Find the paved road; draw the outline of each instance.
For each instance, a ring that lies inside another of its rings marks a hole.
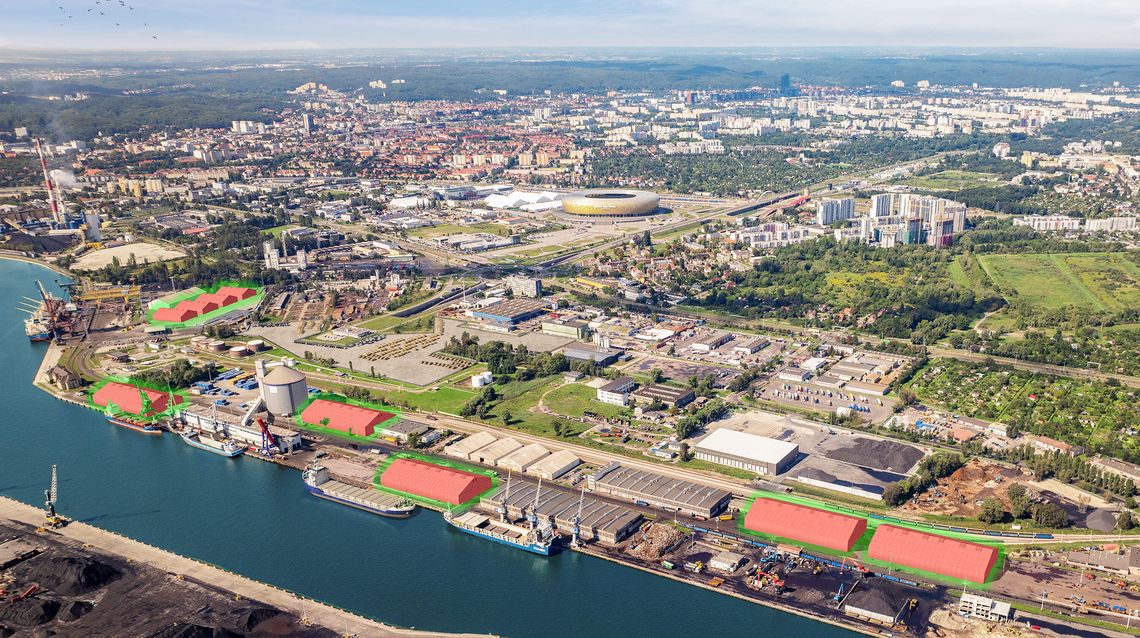
[[[428,632],[396,628],[311,600],[304,602],[292,593],[186,557],[182,556],[79,522],[74,522],[59,530],[50,532],[124,558],[147,564],[167,572],[181,575],[287,611],[312,623],[339,632],[347,631],[350,635],[386,638],[422,636],[435,637],[477,636]],[[33,525],[40,525],[43,521],[43,513],[38,509],[0,496],[0,517]]]

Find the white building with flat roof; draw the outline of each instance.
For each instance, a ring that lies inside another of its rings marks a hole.
[[[715,463],[747,470],[762,475],[775,475],[783,472],[793,464],[799,453],[797,444],[770,438],[727,429],[717,429],[696,444],[694,449],[696,458]]]

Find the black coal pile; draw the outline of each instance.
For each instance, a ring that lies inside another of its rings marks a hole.
[[[65,622],[71,622],[77,620],[85,615],[95,607],[91,602],[83,601],[74,601],[68,604],[65,604],[58,616],[59,620]]]
[[[93,559],[84,557],[58,556],[46,560],[29,562],[26,580],[39,583],[43,587],[66,596],[72,596],[86,593],[102,587],[121,576],[121,572],[113,567]]]
[[[17,626],[30,627],[51,621],[56,615],[61,606],[59,601],[40,597],[21,600],[0,605],[0,623],[6,622]]]
[[[206,626],[194,624],[184,624],[180,623],[153,634],[148,638],[243,638],[243,636],[223,628]]]

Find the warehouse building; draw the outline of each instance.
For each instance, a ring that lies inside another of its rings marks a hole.
[[[633,379],[629,377],[624,376],[607,383],[597,389],[596,397],[598,401],[609,404],[624,407],[628,404],[629,393],[636,385]]]
[[[649,404],[659,400],[668,407],[682,407],[693,401],[697,395],[689,388],[678,388],[654,383],[646,385],[631,393],[630,398],[640,403]]]
[[[437,501],[458,505],[474,498],[493,487],[489,477],[453,469],[414,459],[398,458],[381,474],[380,482],[383,487]]]
[[[735,572],[746,560],[745,556],[735,552],[723,551],[715,554],[710,558],[709,567],[711,570],[727,574]]]
[[[481,464],[494,466],[502,459],[514,452],[522,448],[522,444],[512,437],[506,437],[488,445],[474,452],[470,456],[470,460]]]
[[[486,432],[478,432],[463,439],[444,448],[444,455],[465,460],[470,460],[470,455],[482,448],[495,442],[497,438]]]
[[[723,512],[733,496],[728,491],[678,479],[673,479],[654,473],[622,466],[617,462],[613,462],[588,477],[588,486],[591,491],[636,502],[640,501],[655,507],[698,517],[711,518]]]
[[[144,387],[138,387],[128,384],[116,382],[108,382],[96,391],[92,396],[93,403],[101,407],[126,413],[137,416],[148,417],[153,416],[164,411],[168,408],[171,401],[176,405],[184,402],[181,396]]]
[[[738,344],[733,347],[733,353],[739,356],[745,356],[756,353],[770,345],[770,341],[763,337],[758,337],[742,344]]]
[[[405,444],[410,436],[418,437],[419,442],[424,445],[430,445],[439,439],[441,435],[439,431],[435,430],[424,424],[412,421],[398,421],[384,426],[380,431],[381,435]]]
[[[733,340],[733,335],[729,333],[719,332],[713,334],[701,337],[696,340],[689,346],[693,352],[708,353]]]
[[[557,479],[581,464],[581,459],[568,450],[560,450],[531,465],[526,471],[529,474],[548,480]]]
[[[544,488],[539,496],[537,510],[539,518],[547,521],[562,533],[570,535],[581,502],[581,517],[579,525],[582,539],[613,545],[629,537],[638,529],[643,520],[641,514],[629,508],[613,504],[588,496],[582,497],[576,493]],[[538,486],[525,482],[515,481],[508,491],[504,485],[495,492],[481,499],[484,505],[496,508],[505,500],[508,517],[520,520],[534,505]]]
[[[316,399],[302,411],[300,417],[305,424],[318,425],[352,435],[368,437],[375,434],[376,426],[394,417],[393,413],[362,407],[325,399]]]
[[[549,450],[540,444],[532,443],[521,448],[505,457],[498,462],[498,466],[509,471],[523,473],[535,463],[544,458],[550,455]]]
[[[850,551],[858,539],[867,529],[867,520],[861,517],[843,515],[824,510],[764,497],[754,499],[745,517],[744,525],[746,529],[795,541],[799,543],[818,546],[842,552]]]
[[[989,572],[997,561],[998,550],[994,547],[958,540],[935,534],[923,532],[893,525],[880,525],[872,538],[867,555],[873,559],[892,563],[905,567],[931,572],[959,580],[965,580],[980,584],[986,582]]]
[[[595,346],[587,343],[574,343],[566,346],[563,350],[563,354],[569,359],[594,363],[603,366],[607,366],[616,362],[625,351],[617,348]]]
[[[878,579],[864,579],[859,582],[857,587],[853,587],[851,591],[843,601],[843,613],[890,626],[895,624],[908,600],[907,594],[900,588]]]
[[[512,326],[542,314],[548,310],[548,304],[534,299],[520,298],[506,300],[493,304],[485,308],[470,311],[470,317],[502,326]]]
[[[698,459],[747,470],[762,475],[776,475],[785,471],[796,461],[799,450],[797,444],[726,429],[717,429],[695,445],[695,455]]]
[[[564,321],[543,321],[541,324],[541,332],[554,336],[565,337],[578,340],[586,339],[589,333],[588,324],[584,321],[573,319]]]

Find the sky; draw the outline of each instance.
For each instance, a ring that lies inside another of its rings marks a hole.
[[[148,50],[331,50],[347,48],[556,47],[664,46],[669,47],[801,47],[808,46],[1137,48],[1140,41],[1140,0],[370,0],[0,0],[0,48]]]

